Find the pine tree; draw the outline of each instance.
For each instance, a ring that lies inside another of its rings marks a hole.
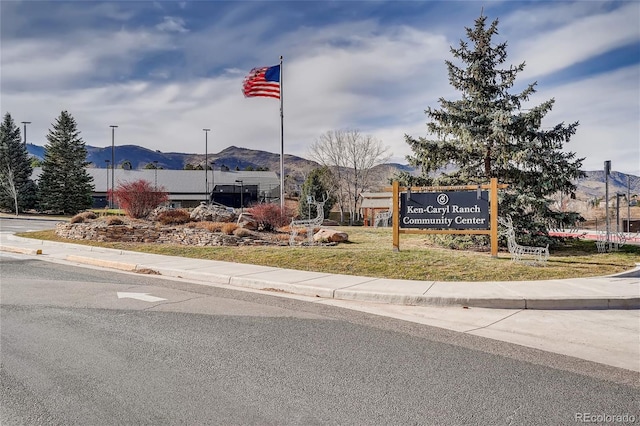
[[[62,111],[47,136],[48,143],[45,147],[45,154],[42,174],[39,181],[39,196],[43,210],[72,214],[77,213],[92,206],[92,195],[93,189],[92,178],[85,169],[86,165],[87,150],[83,141],[79,136],[75,119],[66,111]]]
[[[6,113],[0,128],[0,208],[13,210],[17,213],[36,206],[36,186],[31,178],[33,170],[25,144],[21,140],[20,130],[11,117],[10,113]]]
[[[326,218],[335,203],[335,197],[330,194],[330,185],[328,184],[332,178],[331,170],[327,166],[319,168],[313,169],[302,185],[300,201],[298,205],[298,213],[301,218],[308,219],[316,216],[316,205],[310,205],[307,200],[308,196],[313,197],[314,200],[319,201],[327,199],[324,206],[324,217]]]
[[[560,123],[550,128],[542,126],[543,118],[552,110],[554,98],[527,110],[521,107],[535,91],[536,83],[530,84],[519,94],[510,93],[518,73],[524,69],[525,63],[507,68],[500,68],[507,58],[507,43],[492,44],[492,37],[498,34],[498,19],[494,20],[487,29],[485,15],[475,20],[475,28],[465,28],[470,44],[461,40],[458,48],[451,48],[452,55],[467,67],[462,68],[446,60],[450,84],[461,93],[461,99],[451,101],[439,98],[440,109],[428,108],[425,112],[430,119],[428,130],[434,139],[405,137],[414,154],[406,158],[410,164],[421,169],[421,175],[416,177],[401,173],[399,180],[405,185],[453,185],[486,183],[493,177],[510,186],[500,193],[499,215],[511,215],[525,242],[538,243],[548,239],[547,226],[572,225],[582,218],[576,213],[557,213],[550,210],[550,196],[559,192],[575,197],[575,179],[586,176],[581,169],[583,159],[575,159],[575,153],[561,151],[563,144],[568,142],[578,126],[578,122],[567,125]]]

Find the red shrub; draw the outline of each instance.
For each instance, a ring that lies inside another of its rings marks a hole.
[[[271,231],[286,225],[290,223],[291,219],[291,214],[286,207],[283,210],[280,205],[269,203],[260,203],[252,206],[249,210],[249,212],[254,219],[258,222],[259,226],[266,231]]]
[[[136,218],[141,218],[145,217],[154,209],[169,199],[168,194],[163,187],[155,189],[150,182],[141,179],[133,182],[126,182],[119,184],[114,193],[114,198],[117,203],[125,212],[129,217]]]

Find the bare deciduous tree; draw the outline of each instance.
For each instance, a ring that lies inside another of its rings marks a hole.
[[[6,165],[0,172],[0,190],[6,194],[13,199],[15,208],[15,213],[17,217],[19,212],[18,197],[18,190],[15,182],[15,178],[13,170],[10,165]]]
[[[374,183],[376,176],[373,169],[377,166],[387,162],[390,157],[389,148],[383,145],[381,141],[370,135],[362,135],[358,130],[331,130],[320,136],[310,147],[310,157],[322,165],[330,168],[335,178],[335,191],[334,195],[337,200],[341,215],[341,221],[344,221],[344,211],[350,212],[350,224],[360,218],[358,206],[360,194]]]

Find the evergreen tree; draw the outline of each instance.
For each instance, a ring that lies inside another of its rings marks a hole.
[[[22,141],[20,130],[11,117],[10,113],[6,113],[0,128],[0,208],[13,210],[17,213],[36,206],[36,186],[31,178],[33,170],[26,146]]]
[[[317,211],[315,205],[308,205],[307,197],[311,196],[316,201],[321,201],[326,198],[327,199],[324,205],[324,217],[326,218],[335,203],[335,197],[330,194],[330,187],[329,183],[333,177],[331,171],[327,166],[318,168],[311,171],[302,186],[300,200],[298,207],[298,213],[301,218],[308,219],[310,215],[315,218]]]
[[[47,136],[48,143],[45,147],[45,155],[43,163],[43,171],[39,181],[39,192],[42,209],[67,214],[75,214],[92,206],[92,194],[94,187],[92,183],[92,178],[85,169],[86,165],[87,150],[83,141],[79,136],[75,119],[66,111],[62,111]]]
[[[462,68],[446,60],[450,84],[461,93],[461,99],[451,101],[439,98],[440,109],[428,108],[425,112],[430,119],[428,130],[434,139],[405,137],[414,154],[407,157],[409,164],[421,168],[421,175],[416,177],[404,173],[398,176],[403,185],[453,185],[486,183],[493,177],[510,186],[500,193],[499,215],[512,215],[515,227],[521,231],[523,241],[542,243],[540,239],[548,241],[547,226],[573,225],[582,218],[576,213],[558,213],[550,210],[550,196],[559,192],[573,197],[575,192],[574,180],[585,176],[581,169],[583,159],[575,159],[575,153],[561,151],[563,144],[569,142],[579,123],[563,124],[542,128],[542,120],[553,108],[554,98],[528,109],[522,109],[523,105],[535,91],[536,83],[530,84],[519,94],[510,93],[518,73],[524,69],[525,63],[507,68],[500,68],[507,58],[507,43],[493,44],[492,39],[498,32],[498,20],[493,21],[487,28],[485,15],[475,20],[475,28],[465,28],[470,43],[461,40],[458,49],[451,47],[451,54],[466,67]]]

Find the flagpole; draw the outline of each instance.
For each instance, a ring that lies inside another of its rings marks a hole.
[[[280,113],[281,135],[280,158],[280,205],[282,210],[284,210],[285,203],[284,194],[284,136],[283,113],[283,56],[280,56]]]

